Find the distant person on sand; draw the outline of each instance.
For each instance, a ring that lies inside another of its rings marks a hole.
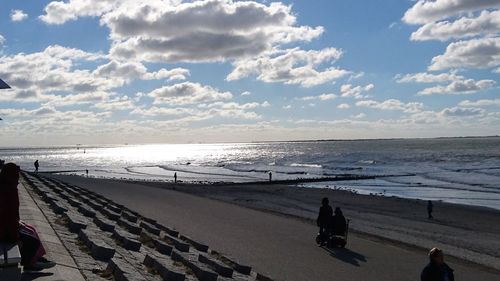
[[[35,172],[38,172],[39,166],[39,161],[37,160],[34,162]]]
[[[430,250],[429,255],[430,262],[423,270],[421,274],[421,281],[454,281],[454,275],[453,271],[444,261],[444,255],[442,250],[438,248],[434,248]]]
[[[331,225],[331,233],[334,235],[339,235],[341,236],[345,234],[347,226],[345,217],[344,216],[341,209],[338,207],[336,207],[334,213],[335,214],[332,218]]]
[[[174,176],[174,183],[177,183],[177,174],[175,171]]]
[[[269,182],[272,182],[272,173],[273,172],[269,171]]]
[[[322,241],[323,241],[327,240],[325,239],[328,234],[328,232],[330,228],[331,220],[333,212],[332,208],[329,204],[329,199],[326,197],[322,199],[322,206],[320,207],[318,216],[317,221],[317,226],[320,228],[319,233]]]
[[[25,272],[32,271],[38,271],[45,268],[49,268],[55,266],[56,264],[43,258],[46,252],[34,227],[25,223],[20,221],[19,206],[20,206],[17,185],[18,187],[20,169],[15,163],[8,163],[3,168],[0,173],[0,242],[5,243],[18,243],[21,255],[21,262]]]
[[[431,200],[429,200],[427,206],[428,217],[429,219],[433,219],[432,213],[433,211],[433,204]]]

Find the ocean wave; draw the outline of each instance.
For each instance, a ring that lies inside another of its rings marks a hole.
[[[322,165],[318,164],[314,164],[298,163],[293,163],[288,166],[293,167],[297,167],[314,168],[322,168]]]

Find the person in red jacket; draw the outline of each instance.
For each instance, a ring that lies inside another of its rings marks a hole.
[[[17,243],[20,248],[22,263],[25,271],[36,271],[55,266],[55,263],[48,260],[42,257],[46,253],[34,227],[25,223],[20,220],[19,211],[19,197],[17,188],[20,176],[20,167],[13,163],[7,163],[2,169],[0,173],[0,242],[5,243]]]

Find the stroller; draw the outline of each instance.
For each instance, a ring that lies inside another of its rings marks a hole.
[[[346,225],[345,230],[342,235],[338,233],[334,234],[332,231],[326,235],[321,235],[319,232],[316,238],[316,243],[319,245],[326,243],[326,247],[329,248],[334,248],[336,247],[345,248],[347,241],[349,225],[350,220],[348,218],[346,221]]]

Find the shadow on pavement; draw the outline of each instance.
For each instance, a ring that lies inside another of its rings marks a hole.
[[[46,277],[54,275],[54,273],[48,272],[32,272],[28,273],[23,273],[22,276],[21,280],[24,281],[29,281],[36,280],[39,278]]]
[[[330,249],[325,247],[321,247],[331,255],[331,256],[336,258],[346,263],[348,263],[358,267],[360,266],[360,262],[366,263],[367,261],[366,257],[363,255],[346,248],[336,248]]]

